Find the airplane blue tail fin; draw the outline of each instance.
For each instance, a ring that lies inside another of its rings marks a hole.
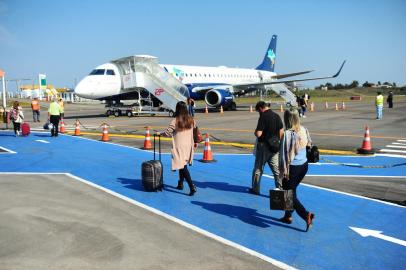
[[[269,46],[262,62],[256,69],[259,70],[269,71],[274,72],[274,69],[276,57],[276,49],[277,39],[277,35],[273,35],[270,42]]]

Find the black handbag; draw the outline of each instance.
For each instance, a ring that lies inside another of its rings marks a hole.
[[[306,156],[309,163],[315,163],[319,162],[319,151],[317,146],[312,144],[312,142],[311,138],[307,129],[306,128],[306,132],[308,140],[310,145],[306,146]]]
[[[307,159],[309,163],[315,163],[319,162],[319,151],[317,146],[313,145],[311,146],[307,146],[306,149],[307,154],[306,152]]]
[[[270,209],[273,210],[284,210],[286,211],[293,210],[293,190],[285,190],[275,189],[269,191],[270,195]]]
[[[268,138],[267,142],[269,150],[273,153],[275,153],[279,152],[280,144],[280,140],[279,138],[275,136],[270,136],[272,137]]]

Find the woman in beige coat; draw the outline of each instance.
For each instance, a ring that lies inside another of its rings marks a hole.
[[[176,189],[183,190],[183,180],[186,180],[190,189],[189,196],[193,196],[196,191],[196,188],[192,181],[188,168],[188,164],[191,165],[193,160],[194,150],[193,128],[197,125],[196,124],[192,116],[189,115],[186,103],[181,101],[176,104],[175,119],[171,121],[167,129],[162,134],[167,137],[172,137],[172,144],[173,144],[171,152],[172,156],[172,171],[179,170],[179,181]]]

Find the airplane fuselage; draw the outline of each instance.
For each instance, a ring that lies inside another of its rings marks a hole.
[[[190,66],[182,65],[174,65],[162,64],[161,66],[168,72],[175,77],[182,83],[188,87],[190,97],[197,100],[204,99],[204,94],[199,89],[211,87],[215,89],[219,88],[230,91],[230,93],[234,93],[232,85],[247,83],[257,83],[266,80],[270,80],[276,73],[267,71],[261,71],[253,69],[233,68],[228,68],[223,66],[217,67]],[[75,93],[82,97],[92,99],[107,99],[113,96],[118,96],[128,94],[132,90],[124,89],[121,75],[116,65],[112,63],[106,63],[97,67],[87,76],[79,82],[75,89]]]

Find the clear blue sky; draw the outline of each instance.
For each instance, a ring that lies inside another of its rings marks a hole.
[[[182,0],[172,1],[78,0],[60,1],[48,0],[0,0],[0,69],[5,70],[7,79],[24,78],[37,79],[37,73],[46,73],[48,81],[58,87],[73,87],[75,79],[80,80],[96,66],[114,59],[135,54],[149,54],[159,57],[159,63],[254,68],[261,62],[272,34],[278,34],[276,73],[288,73],[315,68],[314,76],[334,74],[343,60],[348,60],[340,78],[329,81],[335,83],[349,83],[353,80],[376,82],[390,81],[402,85],[406,85],[406,0],[365,0],[361,1],[339,0],[320,1],[310,0],[249,0],[208,0],[202,1]],[[327,81],[318,81],[306,85],[318,85]],[[10,90],[15,89],[15,84],[9,84]]]

